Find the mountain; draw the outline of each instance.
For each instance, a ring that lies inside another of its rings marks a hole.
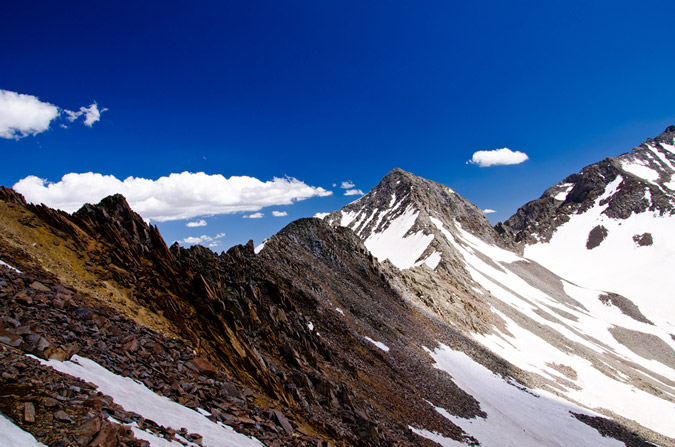
[[[391,172],[369,193],[326,218],[333,226],[344,226],[353,230],[377,259],[390,268],[391,274],[404,296],[417,307],[438,318],[522,370],[519,381],[538,394],[546,392],[610,417],[664,445],[672,445],[673,398],[675,371],[675,338],[670,324],[646,316],[639,305],[614,290],[585,288],[509,248],[521,241],[506,237],[502,226],[492,229],[480,210],[446,186],[423,179],[398,169]],[[499,445],[504,441],[495,433],[481,433],[482,429],[453,418],[468,434],[474,435],[484,445]],[[495,417],[509,411],[494,394],[479,400],[481,407],[493,405]],[[517,440],[523,445],[537,445],[537,437],[529,426]],[[516,417],[500,425],[502,433],[515,433],[521,427]],[[600,264],[594,267],[611,277]],[[659,212],[650,219],[662,218]]]
[[[675,445],[675,341],[671,327],[642,308],[644,303],[614,289],[586,287],[525,255],[538,239],[504,224],[493,228],[479,209],[448,187],[395,168],[367,195],[324,219],[298,219],[269,239],[257,254],[251,243],[217,254],[204,247],[167,246],[158,230],[136,214],[119,194],[70,214],[27,203],[20,194],[0,186],[0,444],[71,446],[408,446]],[[569,222],[593,209],[595,202],[567,213]],[[657,207],[641,214],[653,219],[670,218]],[[565,223],[550,231],[552,242]],[[662,190],[672,180],[658,177]],[[652,147],[665,148],[662,137]],[[660,242],[655,229],[652,247]]]
[[[675,311],[672,302],[675,279],[671,273],[675,260],[675,132],[675,126],[671,126],[655,139],[649,139],[628,153],[593,164],[570,176],[545,191],[541,197],[521,207],[514,216],[496,227],[507,242],[517,245],[525,256],[536,261],[577,284],[619,293],[635,302],[651,320],[661,322],[675,334]]]

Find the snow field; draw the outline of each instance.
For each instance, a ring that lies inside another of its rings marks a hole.
[[[621,294],[635,303],[647,318],[662,327],[668,324],[675,328],[675,307],[670,305],[675,287],[675,277],[672,273],[675,262],[675,216],[661,216],[648,212],[632,215],[626,220],[611,219],[602,214],[607,205],[599,205],[600,201],[614,193],[618,184],[619,176],[606,190],[602,197],[597,200],[595,206],[583,214],[571,216],[570,220],[558,228],[548,243],[538,243],[525,247],[524,255],[563,277],[587,288],[610,291]],[[588,251],[586,244],[590,230],[598,225],[603,225],[608,231],[607,236],[598,247]],[[633,239],[633,235],[639,235],[650,232],[654,242],[652,246],[638,246]],[[590,268],[590,266],[601,266],[604,268]]]
[[[487,414],[487,418],[465,419],[452,415],[442,408],[435,407],[438,412],[479,441],[483,447],[515,447],[568,446],[619,447],[625,444],[614,439],[603,437],[599,432],[576,419],[570,412],[589,414],[594,414],[544,391],[536,390],[536,395],[510,384],[470,358],[466,354],[442,345],[434,351],[425,348],[435,361],[437,368],[448,373],[456,384],[479,401],[482,410]],[[453,440],[452,444],[441,442],[441,445],[453,446],[464,445]],[[419,431],[421,437],[430,434]]]
[[[60,372],[76,377],[93,384],[103,393],[111,396],[117,404],[121,405],[125,410],[137,413],[165,427],[171,427],[177,430],[184,427],[191,433],[198,433],[203,436],[203,447],[263,447],[262,443],[255,439],[236,432],[231,427],[210,421],[204,414],[209,414],[202,410],[203,414],[183,406],[165,397],[158,395],[143,385],[127,377],[123,377],[115,374],[90,359],[74,355],[71,360],[63,362],[52,360],[47,361],[35,358],[43,364],[51,367]],[[161,439],[151,433],[145,432],[144,438],[150,442],[153,447],[173,446],[177,444]],[[141,429],[132,427],[135,433]],[[197,444],[187,443],[192,447]]]
[[[466,266],[473,279],[495,297],[534,321],[536,325],[547,327],[574,343],[587,348],[599,354],[610,353],[645,367],[665,377],[675,377],[675,370],[655,360],[644,359],[614,339],[608,329],[618,326],[658,337],[674,349],[675,343],[662,328],[637,321],[624,314],[617,307],[604,305],[599,299],[601,292],[579,287],[562,280],[563,291],[570,297],[582,304],[585,309],[561,302],[533,286],[508,268],[513,261],[528,261],[510,252],[490,245],[463,230],[456,222],[457,236],[453,236],[437,218],[431,220],[466,261]],[[675,437],[675,405],[667,401],[635,388],[617,371],[605,364],[606,369],[615,371],[616,379],[604,374],[582,357],[562,352],[529,328],[522,327],[506,315],[494,309],[496,314],[505,321],[508,334],[499,331],[486,335],[474,334],[474,338],[489,349],[522,369],[565,383],[573,382],[574,386],[560,386],[566,396],[590,408],[606,408],[667,436]],[[551,365],[562,365],[573,369],[577,377],[567,377]],[[572,317],[566,318],[555,312],[556,308]],[[485,262],[486,256],[499,263],[495,265]],[[665,388],[675,394],[675,389],[664,384]]]

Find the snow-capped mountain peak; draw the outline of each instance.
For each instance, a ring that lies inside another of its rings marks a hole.
[[[434,270],[444,258],[448,260],[448,254],[439,246],[446,238],[432,219],[439,221],[453,233],[460,226],[469,232],[497,245],[503,244],[483,213],[474,205],[447,186],[419,177],[398,168],[387,174],[377,186],[362,198],[331,214],[326,219],[331,225],[348,227],[356,233],[375,257],[382,262],[388,260],[401,270],[424,265]]]

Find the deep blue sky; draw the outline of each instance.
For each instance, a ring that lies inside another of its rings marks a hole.
[[[9,186],[31,174],[57,183],[64,174],[88,172],[153,179],[181,171],[253,176],[264,181],[285,175],[334,191],[333,197],[313,198],[290,206],[265,209],[265,219],[242,219],[240,214],[207,218],[208,227],[188,229],[182,221],[159,224],[168,242],[190,236],[227,232],[223,248],[254,238],[256,244],[296,218],[336,209],[354,199],[333,185],[349,179],[365,193],[395,166],[448,185],[481,207],[498,210],[489,216],[493,222],[508,218],[522,204],[539,196],[544,189],[588,164],[623,153],[675,122],[674,1],[510,2],[390,1],[188,2],[34,2],[29,0],[0,2],[1,89],[37,96],[43,101],[74,110],[93,101],[108,109],[94,126],[58,127],[18,140],[0,139],[0,184]],[[506,147],[527,153],[531,159],[520,165],[483,168],[465,163],[475,151]],[[271,218],[270,209],[287,210],[287,217]]]

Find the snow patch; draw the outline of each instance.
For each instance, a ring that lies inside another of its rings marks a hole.
[[[663,148],[668,151],[674,154],[675,154],[675,145],[665,144],[667,143],[660,143]]]
[[[450,438],[445,437],[439,433],[413,427],[414,426],[409,426],[410,430],[417,435],[435,442],[443,447],[464,447],[467,445]]]
[[[340,226],[344,227],[348,227],[351,222],[358,216],[360,212],[348,212],[342,211],[341,213],[341,217]]]
[[[268,239],[265,239],[264,241],[254,248],[254,250],[255,254],[256,254],[260,253],[268,241]]]
[[[36,440],[30,433],[26,432],[16,425],[10,420],[0,413],[0,445],[15,447],[44,447],[44,445]]]
[[[383,343],[372,339],[371,338],[366,336],[365,339],[373,344],[378,348],[385,352],[387,352],[391,349]]]
[[[398,269],[406,269],[414,267],[417,261],[427,248],[433,239],[434,235],[427,235],[422,231],[409,235],[405,236],[414,224],[420,212],[408,207],[403,214],[390,222],[388,227],[383,231],[379,233],[374,233],[365,240],[364,244],[373,255],[381,262],[388,258]]]
[[[312,322],[308,322],[308,327],[310,331],[313,331],[314,330],[314,326]]]
[[[337,312],[344,316],[345,315],[342,309],[338,307],[335,308],[336,312]]]
[[[651,168],[639,162],[635,161],[634,162],[628,161],[621,161],[621,165],[622,169],[634,175],[650,182],[655,183],[659,178],[659,173]]]
[[[433,270],[437,267],[441,260],[442,256],[440,252],[435,251],[423,260],[416,263],[415,262],[415,266],[418,266],[424,264],[426,265]]]
[[[22,272],[14,267],[8,264],[1,260],[0,261],[0,265],[4,266],[10,269],[11,270],[13,270],[18,273],[21,274]]]
[[[563,189],[561,191],[557,193],[554,197],[555,200],[562,201],[566,200],[567,196],[574,186],[574,184],[570,183],[564,183],[559,186]]]
[[[203,415],[198,412],[178,404],[165,397],[156,394],[142,384],[127,377],[120,376],[113,373],[90,359],[74,355],[71,361],[60,362],[55,360],[47,360],[37,359],[43,364],[51,367],[58,371],[81,379],[96,385],[101,392],[110,396],[127,411],[132,411],[154,421],[160,425],[177,429],[184,427],[191,433],[200,433],[203,437],[203,447],[260,447],[264,445],[257,440],[236,432],[231,427],[212,422]]]

